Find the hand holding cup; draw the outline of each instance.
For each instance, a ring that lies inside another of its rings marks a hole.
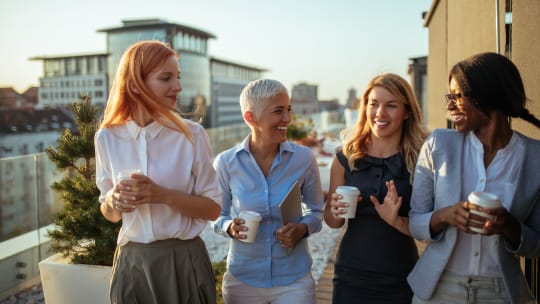
[[[350,218],[354,218],[356,211],[358,199],[360,192],[358,188],[351,186],[340,186],[336,188],[336,193],[342,197],[338,201],[346,204],[340,204],[336,211],[339,217],[347,219]]]
[[[132,178],[132,174],[142,174],[142,171],[137,169],[130,169],[128,170],[121,170],[118,175],[118,183],[115,187],[113,198],[113,208],[121,212],[132,212],[137,206],[132,202],[136,200],[136,196],[134,194],[134,187],[136,183]]]
[[[497,195],[492,194],[487,192],[471,192],[468,197],[468,204],[470,216],[467,221],[467,225],[469,230],[473,232],[483,234],[485,231],[484,227],[485,227],[487,221],[495,221],[495,216],[484,211],[496,209],[501,207],[501,203]]]
[[[245,210],[240,212],[239,217],[245,223],[237,228],[241,229],[235,229],[238,235],[237,239],[243,242],[251,243],[255,241],[258,230],[259,224],[262,219],[262,217],[258,212]]]

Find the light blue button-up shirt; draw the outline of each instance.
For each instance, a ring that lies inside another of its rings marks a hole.
[[[213,223],[214,231],[228,237],[227,228],[243,209],[259,212],[262,216],[255,242],[247,243],[231,239],[227,262],[229,271],[238,279],[248,285],[261,288],[287,285],[306,275],[311,269],[312,262],[306,238],[301,238],[289,256],[287,250],[280,245],[276,238],[276,231],[282,227],[279,205],[296,180],[300,186],[302,195],[302,219],[298,222],[308,225],[308,235],[320,231],[322,227],[323,194],[316,159],[310,149],[288,142],[282,143],[266,178],[249,150],[250,134],[241,144],[218,155],[213,163],[218,175],[222,199],[222,210],[219,218]]]

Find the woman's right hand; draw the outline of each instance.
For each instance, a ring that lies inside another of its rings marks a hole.
[[[243,225],[245,223],[243,219],[241,218],[234,218],[233,221],[229,227],[227,231],[229,235],[235,239],[239,240],[247,238],[248,237],[244,234],[240,234],[240,231],[247,231],[248,229],[247,227]]]
[[[118,184],[114,186],[111,202],[111,206],[113,210],[121,213],[128,212],[132,212],[136,209],[136,205],[132,204],[131,201],[131,197],[124,194],[121,192],[124,190],[125,186],[120,184]]]
[[[347,209],[346,209],[349,205],[348,203],[341,201],[339,201],[343,198],[341,194],[335,193],[333,193],[331,197],[330,205],[331,209],[331,213],[334,218],[338,219],[342,219],[340,216],[343,214],[347,213]],[[362,197],[360,196],[359,195],[358,202],[358,203],[362,201]]]
[[[468,228],[471,226],[479,226],[471,222],[471,220],[475,220],[480,222],[485,219],[477,215],[470,212],[470,209],[473,208],[474,210],[474,206],[467,201],[461,201],[449,206],[435,211],[433,215],[430,223],[430,227],[432,235],[434,235],[442,231],[447,225],[453,226],[462,231],[468,233],[475,233]]]

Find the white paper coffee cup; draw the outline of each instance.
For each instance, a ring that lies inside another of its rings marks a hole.
[[[244,225],[249,229],[246,231],[241,231],[238,233],[247,237],[239,240],[243,242],[248,242],[250,243],[255,241],[258,230],[259,224],[263,217],[258,213],[254,211],[245,210],[240,212],[239,217],[244,220]]]
[[[501,203],[498,196],[494,194],[486,192],[471,192],[468,197],[469,203],[476,205],[485,209],[492,209],[500,207]],[[469,212],[480,216],[493,221],[493,215],[488,214],[484,212],[476,210],[471,208]],[[483,228],[473,227],[469,227],[470,230],[479,233],[483,233]]]
[[[345,209],[347,210],[347,212],[339,215],[340,217],[345,218],[354,218],[355,216],[357,206],[358,196],[361,194],[358,188],[351,186],[337,186],[336,193],[342,196],[341,202],[345,202],[350,205],[346,208],[340,208],[340,210]]]
[[[130,179],[132,174],[142,174],[142,170],[136,169],[128,169],[126,170],[121,170],[118,175],[118,179],[121,180],[125,180]]]

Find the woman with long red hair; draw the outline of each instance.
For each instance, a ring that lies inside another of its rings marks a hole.
[[[134,44],[125,51],[118,68],[100,127],[95,137],[96,157],[96,180],[100,193],[101,212],[107,220],[115,222],[122,220],[122,227],[118,236],[118,245],[113,263],[110,295],[112,303],[216,303],[215,284],[211,263],[204,243],[199,236],[209,221],[216,219],[220,212],[220,198],[216,175],[212,165],[211,147],[205,130],[198,124],[181,118],[176,105],[178,95],[181,91],[180,72],[177,53],[166,44],[156,41],[143,41]],[[123,177],[119,175],[123,170],[140,170]]]

